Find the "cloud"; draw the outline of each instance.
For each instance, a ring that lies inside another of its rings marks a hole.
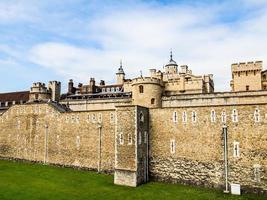
[[[36,15],[38,20],[29,22],[37,33],[30,32],[34,35],[41,35],[39,41],[26,47],[22,55],[11,55],[15,59],[44,68],[54,73],[61,75],[66,79],[73,78],[78,82],[86,82],[91,77],[108,80],[110,82],[114,81],[115,75],[121,58],[123,61],[125,70],[129,78],[139,75],[139,71],[147,72],[149,68],[155,68],[162,69],[163,64],[168,62],[170,49],[173,49],[174,57],[178,64],[188,64],[196,75],[214,73],[216,90],[230,90],[229,85],[231,74],[230,67],[231,63],[244,61],[259,60],[267,61],[267,53],[265,49],[267,42],[267,29],[264,25],[267,21],[267,2],[262,0],[254,1],[247,0],[227,1],[220,1],[196,3],[195,1],[181,1],[181,3],[152,1],[131,1],[116,3],[112,1],[91,1],[87,4],[83,1],[74,1],[68,0],[64,7],[60,1],[51,1],[52,8],[45,3],[33,4],[36,12],[20,12],[28,13],[24,19],[32,19]]]

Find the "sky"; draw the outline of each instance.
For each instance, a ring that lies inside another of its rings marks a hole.
[[[29,90],[33,82],[42,82],[47,83],[52,80],[62,81],[63,92],[66,91],[68,79],[74,79],[75,84],[81,83],[88,84],[90,77],[94,77],[97,83],[102,79],[109,83],[113,83],[121,60],[126,74],[126,78],[133,78],[140,75],[140,70],[144,75],[148,75],[148,69],[154,68],[162,70],[163,66],[168,62],[171,48],[174,59],[178,65],[188,65],[195,75],[214,74],[215,91],[230,91],[231,67],[232,63],[262,60],[265,69],[265,62],[267,62],[267,0],[261,0],[209,0],[196,1],[190,0],[155,0],[151,1],[131,0],[126,1],[106,0],[0,0],[0,93],[5,92]]]

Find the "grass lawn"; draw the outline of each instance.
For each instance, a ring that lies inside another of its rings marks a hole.
[[[97,199],[121,199],[125,200],[130,199],[154,199],[199,200],[223,200],[227,199],[232,200],[253,200],[257,199],[262,200],[267,198],[250,195],[235,196],[222,194],[222,191],[185,186],[176,184],[175,185],[163,183],[153,182],[135,188],[113,185],[113,176],[109,175],[99,174],[92,172],[71,169],[69,168],[61,168],[53,166],[44,166],[40,164],[25,163],[12,161],[0,160],[0,200],[16,200],[20,199],[27,200],[50,199],[48,200],[57,199],[67,200],[90,199],[90,200]]]

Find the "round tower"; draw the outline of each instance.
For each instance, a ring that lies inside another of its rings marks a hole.
[[[150,108],[154,108],[161,107],[162,103],[161,99],[163,91],[163,83],[160,79],[152,77],[140,77],[132,80],[132,95],[133,103],[134,105],[138,105]]]
[[[172,50],[170,53],[170,58],[169,63],[166,64],[164,68],[165,69],[165,73],[170,74],[177,74],[178,70],[178,66],[177,64],[173,59]]]

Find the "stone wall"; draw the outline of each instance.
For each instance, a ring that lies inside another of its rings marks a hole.
[[[217,187],[224,186],[223,147],[222,127],[224,119],[228,127],[229,182],[241,184],[241,188],[248,192],[251,189],[261,192],[267,192],[267,126],[267,104],[263,105],[245,105],[225,106],[187,107],[183,107],[156,109],[150,109],[150,174],[152,178],[159,180],[168,180],[172,182],[176,182]],[[234,157],[234,143],[239,145],[238,156]],[[257,108],[260,114],[259,122],[255,122],[255,112]],[[236,122],[233,122],[233,109],[237,115]],[[187,118],[183,117],[183,113],[186,113]]]
[[[89,168],[101,171],[114,171],[114,166],[115,114],[115,110],[76,112],[60,112],[52,106],[48,104],[30,104],[26,105],[19,105],[13,106],[0,117],[0,156],[5,157],[23,159],[34,161]]]

